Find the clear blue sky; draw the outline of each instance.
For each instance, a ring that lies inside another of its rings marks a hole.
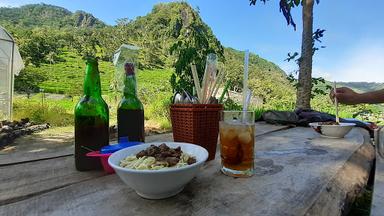
[[[353,0],[320,0],[320,5],[315,5],[314,14],[314,29],[319,28],[326,29],[322,44],[327,48],[318,51],[314,58],[313,72],[315,76],[322,76],[330,80],[345,81],[367,81],[384,82],[384,15],[383,11],[384,1],[380,0],[361,1]],[[270,0],[266,5],[260,4],[251,7],[248,0],[233,1],[221,0],[190,0],[188,1],[194,8],[199,7],[202,18],[212,29],[223,45],[241,50],[247,49],[277,64],[289,73],[295,69],[296,64],[284,62],[287,52],[300,51],[301,37],[301,7],[294,9],[293,14],[298,27],[295,32],[292,27],[286,25],[284,18],[278,9],[278,0]],[[91,13],[98,18],[109,24],[114,25],[116,19],[126,17],[132,19],[138,16],[142,16],[150,12],[155,3],[168,1],[152,0],[83,0],[79,1],[67,0],[0,0],[0,6],[18,6],[30,3],[38,3],[42,2],[64,7],[72,11],[83,10]]]

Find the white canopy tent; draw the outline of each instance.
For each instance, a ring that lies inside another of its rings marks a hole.
[[[0,26],[0,118],[4,118],[10,120],[12,119],[12,104],[14,80],[14,75],[18,75],[20,71],[24,68],[24,65],[17,46],[13,38],[4,28]]]

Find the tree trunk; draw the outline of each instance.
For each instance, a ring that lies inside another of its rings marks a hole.
[[[303,24],[302,41],[301,56],[299,66],[298,88],[297,91],[296,108],[310,108],[311,93],[312,85],[312,70],[313,42],[312,38],[313,30],[313,12],[314,0],[303,0],[303,10],[302,14]]]

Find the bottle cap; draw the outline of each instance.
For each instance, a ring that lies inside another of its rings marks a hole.
[[[124,68],[126,75],[134,75],[135,73],[134,63],[130,62],[126,62],[124,65]]]

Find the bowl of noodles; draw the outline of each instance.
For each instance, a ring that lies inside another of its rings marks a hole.
[[[175,195],[182,191],[186,184],[195,177],[204,163],[208,159],[208,154],[207,150],[200,146],[188,143],[170,142],[157,142],[152,143],[137,145],[120,150],[114,153],[109,157],[108,162],[115,171],[118,176],[141,197],[149,199],[161,199],[170,197]]]

